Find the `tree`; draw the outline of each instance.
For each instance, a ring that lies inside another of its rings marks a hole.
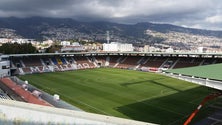
[[[34,46],[33,47],[31,43],[17,44],[19,43],[4,43],[4,45],[3,43],[1,47],[0,45],[0,53],[7,54],[21,54],[32,53],[36,53],[37,51],[37,50]]]
[[[46,49],[46,53],[49,53],[60,52],[60,51],[62,47],[61,45],[55,45],[57,44],[53,45]]]

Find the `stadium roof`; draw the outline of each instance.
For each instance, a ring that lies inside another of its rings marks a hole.
[[[193,76],[203,78],[207,78],[209,79],[222,81],[222,64],[212,64],[214,65],[199,66],[187,68],[183,68],[168,70],[166,72],[174,73],[179,74],[181,74],[189,76]]]

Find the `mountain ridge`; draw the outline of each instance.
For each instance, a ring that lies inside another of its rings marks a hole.
[[[186,33],[195,35],[199,35],[222,38],[222,31],[216,31],[200,29],[187,28],[174,25],[170,24],[158,24],[147,22],[143,22],[135,24],[122,24],[110,22],[101,21],[93,22],[82,22],[69,18],[57,18],[37,17],[23,18],[10,17],[6,18],[0,18],[0,28],[12,29],[15,30],[15,33],[24,38],[31,38],[40,40],[47,39],[56,39],[60,40],[77,39],[79,38],[84,39],[96,40],[101,41],[105,41],[106,37],[105,35],[106,31],[110,31],[113,40],[122,41],[128,41],[132,43],[137,41],[142,42],[146,41],[150,41],[154,38],[148,34],[144,34],[146,30],[150,30],[163,33],[173,32]]]

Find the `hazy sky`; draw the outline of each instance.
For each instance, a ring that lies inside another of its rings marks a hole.
[[[106,21],[122,23],[152,22],[161,23],[168,23],[182,26],[187,27],[197,28],[218,30],[222,30],[222,0],[0,0],[0,17],[9,17],[13,16],[18,17],[28,17],[35,16],[71,18],[80,20],[95,21]]]

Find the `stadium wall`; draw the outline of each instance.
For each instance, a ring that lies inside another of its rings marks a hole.
[[[88,125],[154,125],[154,124],[125,119],[108,116],[100,115],[89,113],[70,110],[56,108],[45,106],[36,105],[28,103],[20,102],[9,100],[4,100],[0,99],[0,124],[14,125],[16,124],[29,125],[27,124],[37,125],[41,124],[42,125],[48,125],[63,124]]]
[[[210,80],[212,79],[204,78],[200,78],[192,76],[186,76],[182,74],[165,73],[164,73],[163,74],[168,76],[171,77],[182,80],[197,84],[204,86],[205,86],[219,90],[222,90],[222,81]]]
[[[0,55],[0,77],[10,76],[11,75],[10,70],[10,61],[8,60],[9,56],[5,55]]]

